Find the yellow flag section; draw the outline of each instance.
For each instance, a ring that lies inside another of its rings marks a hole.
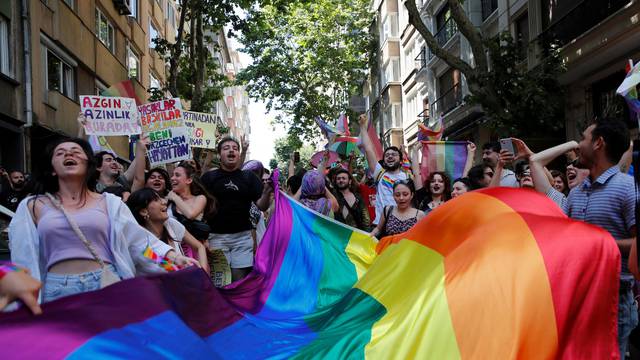
[[[453,202],[443,205],[406,233],[393,237],[383,239],[377,248],[381,252],[365,275],[355,286],[374,298],[387,309],[387,313],[373,326],[371,340],[365,348],[365,357],[375,359],[404,358],[429,359],[505,359],[522,358],[537,359],[554,358],[558,347],[558,339],[553,300],[545,263],[535,239],[526,221],[508,205],[494,197],[480,193],[469,193]]]

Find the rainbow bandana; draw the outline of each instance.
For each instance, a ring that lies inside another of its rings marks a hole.
[[[247,278],[217,290],[202,269],[192,268],[168,274],[122,281],[101,290],[64,298],[44,305],[44,315],[31,316],[26,309],[0,315],[0,344],[3,359],[30,358],[116,358],[265,359],[269,358],[368,359],[606,359],[617,358],[617,313],[620,254],[613,238],[601,228],[568,219],[551,200],[531,190],[500,188],[467,193],[437,208],[408,232],[378,242],[364,233],[312,212],[278,192],[273,218],[257,251],[254,270]]]

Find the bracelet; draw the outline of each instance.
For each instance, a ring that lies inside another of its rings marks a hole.
[[[0,279],[1,279],[8,274],[12,272],[27,272],[22,268],[17,266],[11,263],[8,263],[4,264],[0,264]]]

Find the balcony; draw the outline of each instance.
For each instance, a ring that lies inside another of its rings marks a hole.
[[[497,10],[498,6],[498,1],[496,0],[482,0],[481,2],[482,14],[482,20],[484,21],[492,14]]]
[[[555,15],[550,19],[542,19],[552,23],[540,35],[544,43],[549,43],[554,41],[558,42],[560,46],[564,46],[573,40],[579,37],[622,8],[633,1],[627,0],[609,0],[605,1],[599,0],[584,0],[574,7],[565,11],[562,9],[543,9],[543,13],[551,13]]]
[[[459,83],[451,88],[445,92],[432,104],[431,108],[435,109],[435,113],[444,115],[448,113],[454,109],[462,103],[462,89]]]
[[[426,69],[427,65],[428,48],[425,46],[423,46],[418,56],[414,59],[416,64],[416,70],[419,72],[425,69]]]
[[[454,18],[449,18],[444,24],[438,31],[435,36],[438,43],[443,48],[449,40],[458,32],[457,25],[453,19]]]

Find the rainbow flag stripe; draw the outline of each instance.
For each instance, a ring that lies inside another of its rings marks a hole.
[[[180,267],[175,264],[167,258],[159,255],[153,251],[153,249],[149,246],[143,251],[143,257],[149,259],[168,272],[180,270]]]
[[[33,317],[24,309],[0,316],[0,344],[4,359],[41,357],[58,358],[116,357],[121,358],[326,358],[505,359],[576,358],[617,358],[617,312],[620,254],[613,238],[603,229],[568,219],[552,201],[534,191],[500,188],[468,193],[442,205],[406,233],[376,241],[368,235],[313,212],[278,192],[274,217],[257,252],[255,270],[246,278],[218,291],[202,270],[193,268],[169,274],[123,281],[102,290],[65,298],[44,305],[44,315]]]
[[[135,91],[134,85],[131,80],[126,80],[115,84],[105,90],[104,89],[101,93],[102,96],[125,97],[134,98],[138,106],[142,105],[142,104]]]
[[[463,141],[423,141],[422,153],[423,155],[421,166],[421,176],[425,182],[431,172],[440,171],[446,172],[451,181],[462,176],[467,157],[467,142]]]

